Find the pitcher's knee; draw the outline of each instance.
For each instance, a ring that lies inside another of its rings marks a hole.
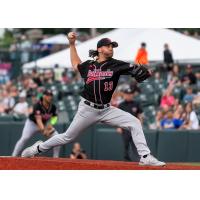
[[[141,121],[137,118],[132,118],[132,121],[128,122],[130,123],[129,127],[130,131],[137,130],[142,130],[142,126]]]
[[[67,144],[68,143],[73,142],[75,139],[76,138],[68,134],[65,133],[60,135],[63,135],[63,138]]]

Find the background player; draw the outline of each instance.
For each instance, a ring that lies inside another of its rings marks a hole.
[[[135,91],[131,88],[130,87],[126,87],[123,91],[123,95],[124,101],[119,104],[118,108],[123,110],[129,113],[138,118],[141,122],[143,121],[142,112],[143,112],[139,103],[133,100]],[[127,161],[139,161],[139,159],[140,159],[135,145],[133,142],[131,132],[127,130],[121,128],[117,128],[117,132],[121,134],[123,142],[124,150],[124,160]],[[133,155],[131,160],[131,158],[129,149],[131,145],[131,147]]]
[[[18,142],[17,142],[13,151],[12,156],[17,156],[21,155],[21,153],[25,145],[31,137],[35,135],[36,134],[41,133],[45,136],[47,137],[51,137],[58,134],[58,133],[51,124],[47,124],[48,121],[51,120],[52,124],[55,124],[56,122],[57,115],[56,110],[56,106],[52,103],[53,97],[51,90],[45,90],[43,94],[44,94],[42,98],[38,103],[34,105],[33,111],[32,113],[26,121],[23,130],[22,135]],[[59,155],[60,147],[54,147],[53,152],[53,157],[59,157]]]
[[[81,61],[77,53],[75,45],[76,37],[75,33],[72,32],[68,34],[70,46],[70,56],[72,65],[75,71],[79,71],[85,83],[83,91],[81,95],[82,98],[79,104],[78,110],[72,122],[66,132],[55,136],[44,142],[41,141],[26,149],[22,153],[22,157],[31,157],[41,152],[47,151],[53,147],[70,143],[76,139],[84,130],[93,124],[99,122],[127,129],[131,132],[134,143],[140,156],[140,160],[139,164],[143,165],[162,166],[166,163],[159,161],[151,155],[145,139],[141,124],[139,120],[131,114],[114,107],[110,106],[110,102],[113,93],[117,85],[120,75],[124,74],[133,76],[140,83],[152,75],[150,73],[145,66],[133,65],[129,63],[114,59],[113,58],[113,48],[118,46],[118,42],[112,42],[110,39],[106,38],[101,39],[97,44],[97,50],[90,52],[91,56],[97,58],[94,60],[88,60],[84,62]]]

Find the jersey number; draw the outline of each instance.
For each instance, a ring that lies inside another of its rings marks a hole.
[[[104,85],[104,91],[112,91],[113,87],[113,81],[109,81],[111,82],[105,82]]]

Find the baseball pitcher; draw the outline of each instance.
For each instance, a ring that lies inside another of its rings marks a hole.
[[[38,153],[47,151],[51,148],[69,143],[73,141],[87,128],[93,124],[100,122],[125,129],[129,130],[131,133],[133,141],[140,157],[139,165],[163,166],[166,164],[158,160],[150,154],[150,151],[147,145],[141,124],[139,120],[131,114],[111,106],[110,102],[113,93],[117,85],[120,75],[130,75],[135,78],[138,82],[142,82],[151,76],[151,72],[143,65],[135,65],[119,60],[113,59],[113,48],[118,47],[118,43],[106,38],[104,38],[98,41],[96,50],[89,51],[89,55],[94,59],[82,62],[78,55],[75,44],[76,39],[76,35],[73,31],[68,34],[68,38],[70,45],[70,57],[73,68],[81,74],[85,84],[81,96],[82,98],[79,104],[78,110],[72,122],[66,131],[62,134],[56,135],[44,142],[40,141],[22,152],[22,157],[32,157]]]

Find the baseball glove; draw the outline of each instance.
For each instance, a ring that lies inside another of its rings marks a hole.
[[[48,124],[45,128],[43,132],[44,135],[48,137],[50,137],[55,130],[53,126],[50,124]]]
[[[140,83],[149,78],[150,76],[151,78],[152,72],[150,70],[149,71],[145,65],[137,64],[139,65],[134,65],[133,72],[132,70],[132,75],[136,80],[136,81]]]

